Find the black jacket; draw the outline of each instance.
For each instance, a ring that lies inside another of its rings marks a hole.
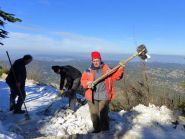
[[[60,81],[60,89],[63,89],[64,85],[65,78],[67,82],[66,83],[65,87],[68,89],[70,89],[72,87],[73,83],[74,80],[78,78],[81,78],[81,74],[82,75],[80,71],[77,69],[69,65],[65,65],[67,66],[61,66],[60,69],[61,80]]]
[[[15,85],[17,81],[18,82],[22,84],[20,85],[25,85],[26,77],[27,75],[26,70],[26,66],[22,58],[17,60],[16,60],[13,65],[13,68],[14,72],[13,74],[12,67],[10,70],[8,75],[6,79],[7,84],[11,85]],[[14,78],[14,74],[15,72],[15,76]],[[16,77],[16,82],[15,80]]]

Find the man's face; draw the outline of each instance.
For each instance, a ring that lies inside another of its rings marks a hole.
[[[29,60],[25,60],[25,64],[27,65],[27,64],[31,63],[32,59],[27,59]]]
[[[60,69],[59,69],[55,72],[58,74],[60,74]]]
[[[93,62],[94,67],[99,68],[101,64],[101,59],[93,59],[92,64]]]

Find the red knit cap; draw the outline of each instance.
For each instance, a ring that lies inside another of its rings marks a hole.
[[[101,55],[100,52],[96,51],[93,51],[91,54],[92,60],[97,59],[101,59]]]

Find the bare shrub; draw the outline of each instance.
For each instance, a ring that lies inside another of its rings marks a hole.
[[[138,69],[138,72],[140,72],[141,78],[131,78],[129,74],[125,73],[124,78],[122,82],[123,87],[121,91],[116,90],[116,97],[114,101],[110,104],[110,107],[112,111],[118,111],[122,109],[126,110],[130,110],[131,109],[135,106],[139,104],[143,104],[147,106],[149,105],[149,103],[157,105],[155,106],[160,106],[164,105],[171,109],[185,111],[185,95],[181,93],[177,92],[171,88],[168,87],[164,85],[162,81],[157,85],[154,84],[153,78],[149,76],[147,72],[147,68],[145,64],[143,64],[141,68],[142,69]]]
[[[33,80],[39,83],[44,83],[46,82],[42,79],[44,79],[43,76],[43,72],[41,68],[40,69],[39,65],[34,63],[35,64],[30,64],[27,69],[28,69],[27,74],[27,79]]]
[[[0,65],[0,77],[4,74],[2,73],[7,74],[8,74],[9,70],[8,65],[4,64],[6,63],[1,62]]]

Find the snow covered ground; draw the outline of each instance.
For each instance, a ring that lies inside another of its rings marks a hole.
[[[9,104],[9,88],[3,80],[0,80],[0,138],[4,139],[39,138],[46,138],[44,137],[53,138],[61,137],[72,138],[108,138],[133,138],[156,139],[161,138],[167,139],[171,138],[180,139],[185,138],[185,123],[177,119],[173,112],[164,106],[158,107],[151,105],[147,107],[143,105],[139,105],[135,107],[129,112],[123,110],[119,112],[109,112],[110,124],[110,132],[102,132],[97,134],[93,134],[87,133],[92,130],[92,125],[89,112],[88,105],[81,106],[76,112],[74,112],[68,109],[61,109],[68,105],[68,99],[64,98],[56,97],[58,92],[54,87],[45,85],[35,85],[31,83],[27,84],[26,90],[27,94],[26,103],[31,119],[31,120],[24,122],[24,115],[11,114],[13,112],[8,112]],[[55,103],[48,109],[47,113],[44,113],[44,111],[55,99]]]

